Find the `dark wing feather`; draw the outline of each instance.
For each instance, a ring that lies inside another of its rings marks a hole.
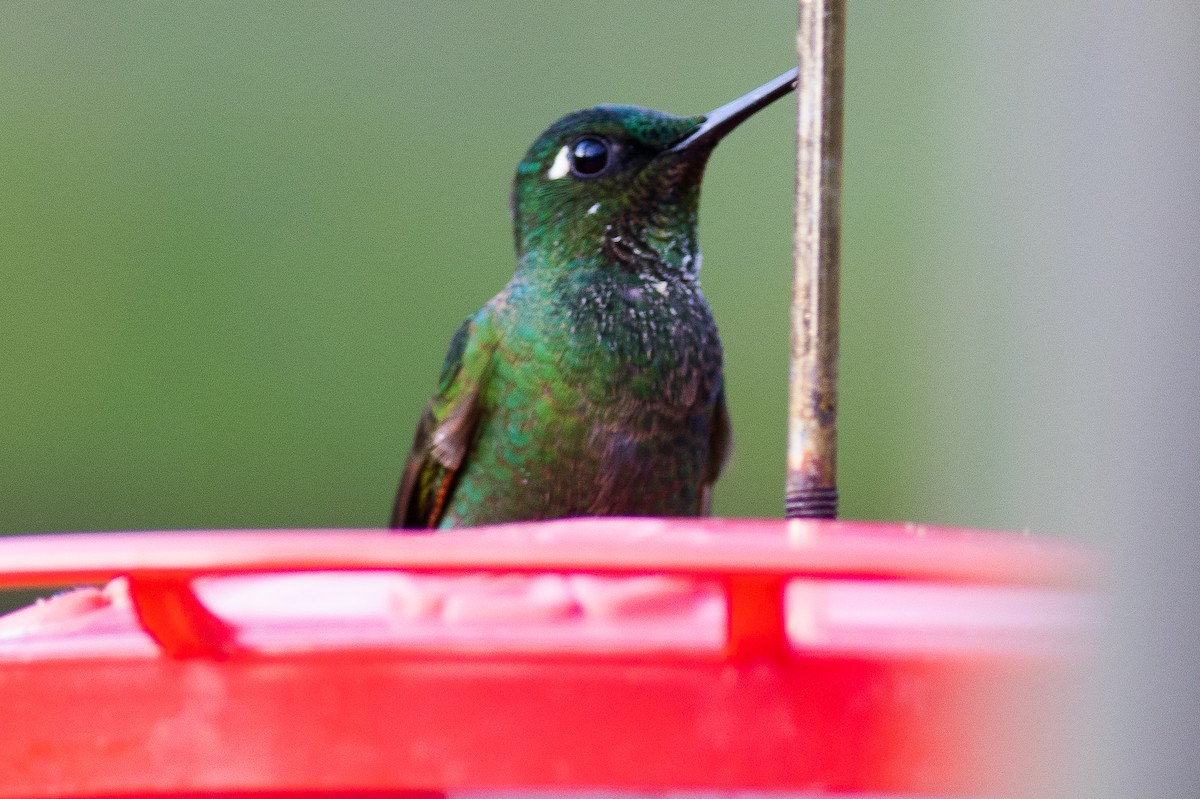
[[[437,391],[427,406],[417,427],[412,447],[399,486],[391,519],[392,528],[433,528],[440,522],[456,476],[467,456],[479,417],[478,400],[492,349],[476,335],[477,317],[465,321],[453,337],[441,374]]]
[[[427,408],[423,414],[416,431],[413,444],[398,489],[390,523],[391,528],[423,528],[432,526],[428,521],[433,517],[428,487],[432,483],[440,483],[452,478],[453,474],[443,474],[449,470],[438,468],[439,464],[432,462],[428,456],[428,444],[435,422],[432,412]]]
[[[706,472],[700,488],[698,515],[707,516],[711,514],[712,492],[714,484],[728,461],[732,450],[732,429],[725,398],[723,386],[718,393],[712,420]]]

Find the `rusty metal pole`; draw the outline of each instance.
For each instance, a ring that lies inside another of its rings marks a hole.
[[[836,368],[838,341],[839,246],[841,215],[842,131],[846,0],[800,0],[797,44],[799,61],[797,198],[794,255],[795,280],[792,307],[791,361],[789,387],[788,469],[786,488],[786,514],[788,518],[835,518],[837,514],[836,464]]]

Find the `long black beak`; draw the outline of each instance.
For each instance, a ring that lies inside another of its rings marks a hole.
[[[705,116],[705,121],[694,131],[671,148],[669,152],[677,152],[707,145],[712,146],[746,119],[796,88],[798,77],[798,68],[789,71],[743,96],[716,109]]]

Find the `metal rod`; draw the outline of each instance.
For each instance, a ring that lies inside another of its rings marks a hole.
[[[797,45],[799,62],[797,195],[794,253],[795,280],[792,307],[791,361],[789,385],[788,469],[786,487],[786,514],[788,518],[835,518],[837,514],[836,461],[836,367],[838,343],[838,307],[845,23],[845,0],[800,0]]]

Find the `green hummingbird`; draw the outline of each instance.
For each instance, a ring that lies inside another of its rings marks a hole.
[[[443,528],[588,515],[692,516],[709,514],[712,490],[731,449],[731,434],[723,384],[723,352],[714,318],[700,287],[697,215],[704,166],[718,141],[748,117],[796,87],[797,71],[793,70],[706,115],[682,117],[635,106],[603,105],[562,116],[536,139],[517,168],[511,195],[517,266],[510,283],[461,326],[452,339],[435,392],[419,422],[390,521],[397,528]]]

